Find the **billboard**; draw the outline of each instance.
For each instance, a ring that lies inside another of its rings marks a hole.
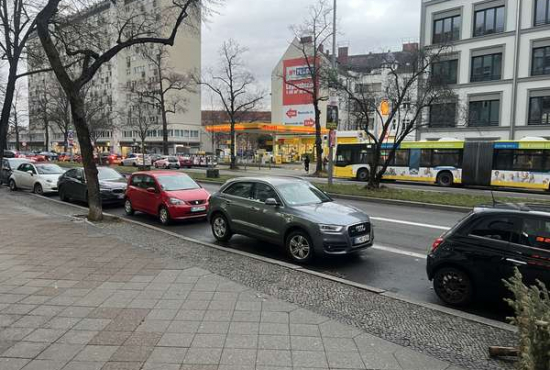
[[[312,95],[307,91],[312,91],[313,87],[313,82],[308,64],[305,58],[297,58],[283,61],[283,122],[285,125],[314,127],[315,117]],[[314,61],[310,58],[310,65]]]

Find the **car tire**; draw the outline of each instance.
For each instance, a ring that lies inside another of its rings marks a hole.
[[[453,267],[443,267],[436,271],[434,275],[433,284],[434,289],[438,297],[444,302],[449,305],[456,306],[465,306],[471,302],[474,294],[472,281],[466,272],[460,269]]]
[[[36,183],[33,188],[33,192],[38,195],[42,195],[44,194],[42,185],[38,183]]]
[[[59,199],[63,202],[68,202],[69,200],[65,193],[65,191],[61,188],[59,188],[58,195],[59,195]]]
[[[454,179],[452,173],[448,172],[442,172],[437,176],[437,180],[436,181],[439,186],[444,187],[450,187],[454,184]]]
[[[369,173],[369,172],[367,169],[363,168],[358,171],[356,176],[358,181],[360,181],[364,182],[368,181]]]
[[[211,220],[211,224],[212,232],[217,241],[226,242],[230,240],[232,236],[232,232],[227,219],[222,213],[217,213],[212,216]]]
[[[9,187],[11,191],[17,191],[18,189],[16,184],[14,180],[12,179],[10,179],[9,182]]]
[[[309,263],[313,260],[314,256],[314,249],[312,241],[309,235],[305,232],[301,230],[297,230],[290,233],[286,238],[285,245],[287,253],[294,263],[305,264]]]
[[[165,206],[161,206],[159,209],[159,220],[161,223],[161,224],[165,226],[170,224],[171,222],[171,220],[170,215],[168,210]]]
[[[130,216],[134,215],[135,211],[132,206],[131,202],[127,197],[124,203],[124,208],[126,215]]]

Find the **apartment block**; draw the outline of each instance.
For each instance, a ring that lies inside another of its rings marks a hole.
[[[445,52],[440,62],[433,67],[432,74],[443,78],[455,92],[456,100],[432,106],[424,118],[422,126],[417,132],[417,139],[436,140],[443,137],[471,140],[517,140],[527,137],[539,137],[550,138],[550,0],[492,0],[488,1],[462,0],[422,0],[420,40],[421,47],[437,48],[444,44]]]

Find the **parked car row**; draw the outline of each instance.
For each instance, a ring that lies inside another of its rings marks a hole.
[[[335,202],[331,197],[305,180],[284,177],[238,178],[227,181],[213,196],[185,173],[167,170],[139,171],[126,178],[111,167],[98,167],[98,176],[102,203],[122,204],[127,215],[141,212],[157,217],[163,226],[180,220],[197,219],[208,220],[214,239],[225,243],[236,233],[282,246],[291,260],[301,264],[311,263],[315,257],[356,253],[372,246],[374,241],[374,231],[369,216],[360,209]],[[496,204],[488,207],[478,207],[434,242],[427,258],[427,276],[433,283],[434,291],[444,303],[455,306],[463,306],[490,295],[503,297],[507,293],[502,281],[512,276],[514,268],[519,268],[528,284],[534,284],[538,280],[550,287],[550,209],[539,206],[511,205]],[[28,189],[38,194],[58,191],[61,201],[88,201],[86,177],[83,168],[73,168],[66,171],[57,165],[45,162],[36,162],[23,158],[5,158],[2,164],[0,183],[9,184],[11,190]],[[164,158],[158,161],[160,167],[176,165],[175,159]]]

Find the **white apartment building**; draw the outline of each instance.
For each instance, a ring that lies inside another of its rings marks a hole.
[[[158,45],[147,44],[141,47],[128,48],[119,53],[110,62],[103,65],[90,83],[90,94],[95,101],[105,106],[105,119],[114,121],[113,128],[104,130],[99,136],[96,145],[100,151],[126,154],[133,151],[137,151],[141,140],[135,127],[132,127],[128,111],[132,103],[128,87],[136,83],[147,84],[153,89],[158,89],[159,73],[149,59],[144,56],[143,48],[149,48],[152,53],[158,52]],[[185,102],[185,108],[174,113],[167,113],[169,152],[194,152],[211,149],[210,136],[201,126],[201,103],[200,88],[193,92],[185,90],[170,92]],[[29,99],[29,124],[34,140],[28,146],[39,149],[42,143],[50,149],[63,150],[64,136],[55,124],[50,124],[49,142],[44,144],[44,120],[40,110],[43,89],[50,89],[56,81],[53,73],[32,75],[28,81]],[[176,38],[174,46],[166,48],[168,55],[164,64],[168,72],[186,75],[201,70],[201,44],[200,25],[191,30],[189,26],[183,25]],[[159,15],[163,7],[173,3],[169,0],[127,0],[123,2],[106,1],[90,10],[87,16],[93,22],[105,24],[106,37],[113,41],[117,38],[115,34],[107,34],[107,32],[117,32],[116,27],[110,27],[118,13],[125,12],[129,14],[137,9]],[[147,133],[147,151],[151,153],[162,153],[162,143],[163,133],[160,109],[148,109],[146,119],[155,123]],[[34,47],[41,48],[37,39],[33,39]]]
[[[449,42],[453,48],[434,69],[433,74],[441,74],[456,92],[457,100],[432,107],[425,117],[424,126],[417,131],[417,139],[428,140],[451,137],[469,140],[518,140],[524,137],[541,137],[550,138],[550,0],[422,0],[420,47],[432,47]]]

